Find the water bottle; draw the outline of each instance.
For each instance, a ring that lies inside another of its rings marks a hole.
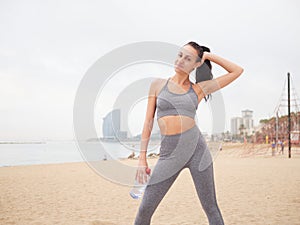
[[[147,178],[147,182],[143,184],[139,183],[139,182],[136,178],[134,186],[131,190],[130,192],[130,196],[134,199],[138,199],[142,197],[143,193],[144,192],[150,177],[151,169],[149,168],[146,169]]]

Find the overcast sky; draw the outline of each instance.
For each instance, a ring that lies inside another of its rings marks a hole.
[[[235,1],[212,0],[208,1],[176,1],[137,0],[131,1],[31,1],[0,0],[0,140],[52,140],[73,139],[73,108],[74,98],[79,84],[84,75],[97,59],[114,49],[130,43],[144,41],[159,41],[171,43],[180,46],[191,40],[210,47],[213,52],[241,65],[245,70],[243,75],[222,91],[226,108],[227,130],[230,130],[230,117],[241,116],[241,110],[249,109],[254,111],[254,122],[256,126],[259,120],[273,116],[276,105],[278,104],[287,72],[291,73],[296,91],[300,95],[300,41],[300,2],[295,0]],[[132,118],[139,113],[139,122],[135,127],[134,123],[135,119],[130,119],[132,132],[137,133],[144,117],[140,111],[145,107],[141,104],[132,110]],[[208,114],[204,104],[197,112],[198,118]],[[159,76],[159,71],[155,65],[149,71]],[[222,75],[222,70],[215,67],[214,76]],[[142,76],[152,76],[143,71]],[[174,74],[163,74],[163,78]],[[118,86],[118,75],[114,83]],[[97,124],[103,115],[99,114]]]

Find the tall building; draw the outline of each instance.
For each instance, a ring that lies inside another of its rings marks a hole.
[[[242,117],[235,117],[231,118],[231,132],[233,135],[237,135],[240,134],[241,130],[242,127],[243,129],[243,133],[246,134],[251,135],[254,129],[253,115],[253,111],[249,110],[243,110],[242,113]]]
[[[102,125],[103,133],[103,137],[106,138],[110,138],[114,139],[117,138],[120,132],[120,111],[119,109],[115,109],[107,114],[103,119],[103,127]]]
[[[121,110],[119,109],[114,109],[106,115],[103,119],[102,132],[103,130],[103,138],[108,139],[126,139],[128,134],[127,131],[122,131],[121,128]]]
[[[239,129],[243,123],[243,119],[240,117],[235,117],[231,118],[231,133],[234,135],[240,134],[240,130]]]
[[[252,134],[253,129],[254,131],[253,116],[253,111],[249,110],[243,110],[242,113],[243,122],[245,129],[246,127],[245,133],[246,131],[248,135]]]

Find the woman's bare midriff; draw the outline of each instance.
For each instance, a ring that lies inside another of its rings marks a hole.
[[[181,133],[191,128],[195,125],[195,120],[189,117],[180,115],[171,115],[169,116],[165,116],[158,119],[158,121],[157,121],[162,135],[172,135]]]

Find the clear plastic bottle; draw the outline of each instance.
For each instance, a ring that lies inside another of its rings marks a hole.
[[[144,192],[148,182],[147,182],[143,184],[139,183],[138,180],[135,180],[135,183],[133,187],[130,192],[130,196],[134,199],[138,199],[141,198]],[[151,170],[152,169],[148,168],[146,169],[146,173],[148,177],[147,176],[147,181],[149,181]]]

